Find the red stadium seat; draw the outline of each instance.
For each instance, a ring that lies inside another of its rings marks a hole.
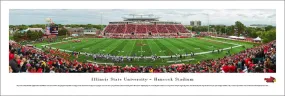
[[[136,25],[132,24],[128,24],[127,27],[126,33],[130,33],[134,32],[135,34],[136,29],[135,31]]]
[[[107,33],[116,33],[116,27],[117,29],[118,25],[109,25],[105,28],[104,32]]]
[[[117,29],[116,29],[115,33],[125,33],[125,26],[126,28],[125,24],[121,25],[118,25]]]
[[[157,25],[158,32],[161,33],[169,33],[169,32],[166,26],[164,25]]]
[[[149,25],[141,24],[110,24],[105,28],[104,32],[106,33],[110,33],[106,36],[114,36],[117,38],[136,38],[134,37],[143,38],[147,38],[148,35],[145,34],[150,34],[148,33],[154,34],[154,35],[159,33],[161,37],[162,36],[174,37],[180,35],[176,33],[188,33],[187,29],[181,24],[165,24],[157,25],[153,24]],[[115,34],[118,34],[119,32],[120,36],[119,36]],[[133,35],[135,36],[131,36],[131,34]],[[143,33],[144,35],[142,35]],[[123,34],[125,35],[122,35]]]
[[[174,25],[165,25],[170,33],[175,33],[179,32]]]
[[[154,33],[158,33],[156,26],[157,25],[147,25],[147,28],[148,32]]]
[[[174,26],[178,29],[179,32],[184,33],[188,33],[187,29],[181,24],[177,25]]]
[[[146,25],[137,25],[136,33],[147,33],[147,29]]]

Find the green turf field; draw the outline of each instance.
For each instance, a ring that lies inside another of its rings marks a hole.
[[[73,51],[81,52],[85,52],[95,54],[95,53],[108,54],[119,56],[148,56],[155,55],[164,57],[166,58],[154,61],[150,60],[139,60],[128,62],[130,61],[125,61],[121,63],[114,63],[117,64],[121,64],[126,65],[124,64],[141,65],[167,64],[180,63],[195,63],[201,60],[212,59],[220,58],[227,55],[227,50],[220,53],[212,53],[212,50],[222,49],[234,47],[230,50],[232,54],[245,50],[245,48],[251,48],[255,44],[249,43],[222,39],[207,37],[203,38],[192,38],[178,39],[174,38],[158,39],[121,39],[99,38],[80,38],[81,42],[72,42],[72,40],[68,41],[58,42],[50,44],[49,46],[56,48]],[[200,54],[193,57],[187,56],[189,57],[178,58],[178,59],[168,57],[171,55],[180,54],[184,55],[188,53],[193,52],[196,54]],[[92,57],[81,55],[78,59],[82,61],[89,60],[93,61]],[[100,59],[95,62],[113,63],[111,60]],[[37,46],[44,45],[48,43],[39,43],[35,45]]]

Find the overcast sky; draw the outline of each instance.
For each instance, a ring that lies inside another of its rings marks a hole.
[[[160,17],[160,21],[175,21],[180,22],[183,24],[189,25],[191,20],[198,20],[202,21],[202,25],[208,25],[208,19],[206,14],[209,14],[209,18],[210,24],[217,24],[232,25],[236,21],[240,21],[246,25],[255,24],[262,24],[275,25],[276,17],[276,9],[257,9],[259,10],[251,9],[250,10],[244,9],[240,10],[234,9],[217,9],[213,10],[201,9],[130,9],[89,9],[10,9],[9,16],[9,21],[10,25],[31,24],[45,24],[45,18],[51,18],[55,23],[62,24],[101,24],[101,13],[102,15],[102,20],[103,24],[107,24],[112,21],[123,21],[122,17],[126,17],[126,14],[152,14]]]

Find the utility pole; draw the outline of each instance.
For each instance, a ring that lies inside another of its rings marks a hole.
[[[225,26],[225,32],[226,34],[226,30],[227,26]]]
[[[102,34],[103,29],[102,20],[102,15],[103,13],[101,11],[101,26],[100,33],[98,34]],[[95,34],[96,34],[96,33],[95,32]]]
[[[102,25],[102,12],[101,14],[101,27]]]
[[[66,39],[67,37],[68,30],[66,33]],[[64,24],[63,29],[65,29],[65,25]]]

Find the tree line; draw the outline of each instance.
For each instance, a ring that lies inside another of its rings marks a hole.
[[[101,25],[85,24],[65,24],[67,25],[60,24],[56,24],[56,26],[58,26],[60,28],[64,28],[64,26],[67,27],[76,28],[80,27],[88,29],[95,28],[101,30],[105,27],[107,26],[105,25]],[[23,25],[9,25],[9,29],[16,30],[24,30],[28,28],[40,28],[45,29],[46,25],[44,24],[37,24],[27,25],[21,24]]]
[[[210,33],[211,32],[216,32],[218,34],[225,34],[231,36],[233,35],[238,36],[244,36],[254,38],[260,37],[264,43],[272,41],[272,40],[276,40],[276,27],[270,25],[262,28],[258,27],[257,28],[251,27],[247,27],[241,22],[236,20],[235,25],[227,26],[223,25],[219,25],[201,26],[191,26],[185,27],[189,30],[195,32],[207,32],[209,28]]]
[[[33,41],[43,37],[44,33],[41,31],[32,31],[28,30],[27,32],[23,32],[17,31],[13,33],[13,40],[18,41],[16,42],[25,40],[32,41]]]
[[[16,42],[24,40],[32,41],[42,38],[44,35],[45,34],[41,31],[34,31],[28,30],[27,32],[23,32],[17,31],[12,34],[13,40],[18,41]],[[68,34],[68,30],[64,28],[62,28],[58,30],[58,36],[62,36],[69,35],[71,34]]]

